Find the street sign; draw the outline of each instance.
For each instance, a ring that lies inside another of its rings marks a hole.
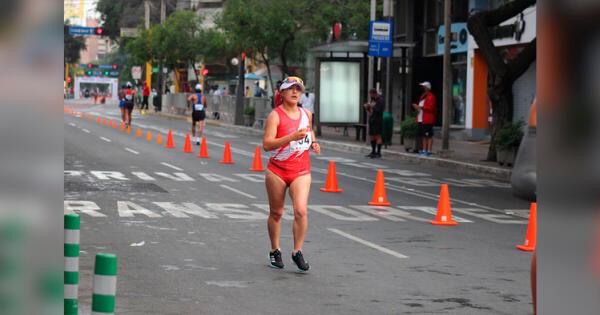
[[[137,80],[141,79],[142,75],[142,67],[140,66],[133,66],[131,69],[132,78]]]
[[[85,27],[73,26],[69,26],[68,28],[69,34],[74,35],[94,35],[95,33],[95,28],[93,27]]]
[[[466,23],[451,23],[451,53],[467,52],[468,40],[468,32]],[[437,39],[438,37],[437,46],[437,52],[440,56],[444,54],[444,40],[445,30],[444,25],[440,25],[438,30]]]
[[[392,57],[392,37],[393,23],[385,21],[371,21],[369,24],[370,27],[369,32],[369,40],[368,55],[376,57]]]
[[[139,36],[138,29],[136,28],[126,28],[122,27],[120,30],[120,36],[123,37],[127,37],[134,38]]]

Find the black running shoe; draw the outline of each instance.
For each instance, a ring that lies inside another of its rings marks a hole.
[[[372,157],[376,154],[372,152],[372,153],[365,155],[365,157],[372,158],[374,158]]]
[[[297,255],[292,255],[292,259],[294,263],[295,263],[297,267],[299,272],[304,272],[310,270],[310,266],[308,262],[305,261],[303,255],[301,251],[299,251],[295,254]]]
[[[269,253],[270,263],[269,261],[269,266],[273,268],[280,268],[278,269],[284,268],[284,264],[282,260],[282,256],[280,251],[278,249]]]

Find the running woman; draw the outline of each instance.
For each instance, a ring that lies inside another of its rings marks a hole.
[[[305,88],[301,79],[296,77],[287,77],[279,88],[284,103],[276,107],[269,115],[267,119],[263,141],[263,147],[269,158],[265,181],[269,202],[270,211],[267,223],[271,246],[269,267],[278,268],[284,268],[279,245],[280,231],[280,223],[283,212],[286,191],[289,186],[289,193],[293,203],[294,217],[293,227],[294,245],[292,253],[292,260],[300,272],[308,271],[311,265],[303,258],[302,249],[308,225],[307,208],[311,181],[309,148],[313,150],[316,154],[320,154],[320,147],[311,128],[312,124],[312,114],[308,111],[297,106],[301,96]]]
[[[207,105],[205,97],[202,94],[201,87],[200,83],[195,86],[195,94],[190,95],[187,100],[188,100],[188,111],[190,108],[191,103],[192,105],[192,128],[191,126],[193,140],[198,145],[200,145],[200,140],[202,136],[204,121],[206,116],[205,112]],[[198,123],[198,135],[196,138],[196,123]]]
[[[130,126],[131,124],[132,117],[132,113],[134,106],[134,102],[136,97],[136,93],[132,88],[131,82],[127,82],[126,86],[125,95],[125,124]]]

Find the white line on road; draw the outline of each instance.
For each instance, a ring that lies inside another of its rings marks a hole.
[[[111,140],[107,138],[103,137],[101,137],[99,138],[107,142],[111,142]]]
[[[69,123],[70,126],[76,127],[76,124],[72,123]]]
[[[241,191],[229,186],[222,184],[220,186],[227,189],[249,198],[256,199],[256,197],[254,196]]]
[[[386,248],[359,238],[355,236],[348,234],[337,229],[332,228],[328,228],[328,230],[344,237],[375,249],[387,254],[394,256],[398,258],[408,258],[408,256],[407,256]]]
[[[183,169],[178,167],[165,162],[161,162],[162,165],[172,168],[179,171],[183,171]]]
[[[82,131],[86,133],[90,133],[90,131],[86,129],[82,128]]]
[[[140,153],[132,149],[126,147],[125,150],[137,155],[138,154]]]

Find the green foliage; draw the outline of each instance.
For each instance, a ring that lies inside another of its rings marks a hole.
[[[253,116],[254,116],[255,112],[255,107],[251,106],[248,106],[244,108],[244,115]]]
[[[415,116],[409,116],[401,122],[400,126],[401,130],[401,133],[404,137],[413,138],[417,136],[417,124]]]
[[[522,128],[524,124],[523,120],[518,122],[508,122],[497,132],[495,137],[494,142],[497,148],[501,150],[508,150],[514,148],[518,148],[520,144],[523,134]]]

